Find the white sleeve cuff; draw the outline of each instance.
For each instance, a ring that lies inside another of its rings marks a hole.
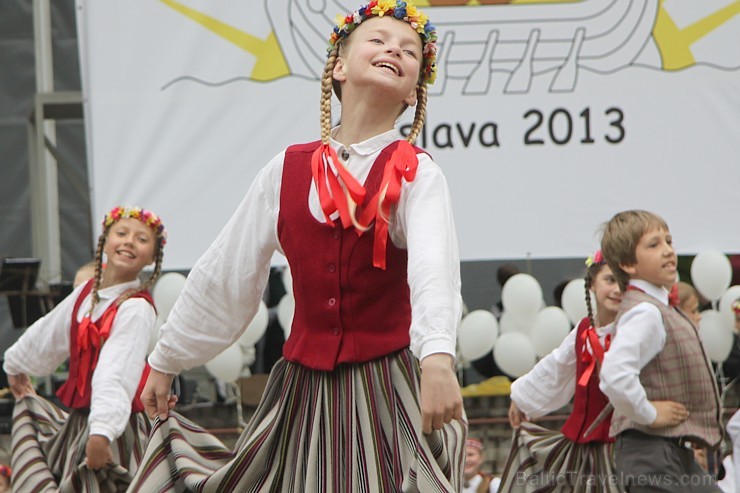
[[[116,439],[116,434],[114,430],[110,427],[102,423],[90,423],[90,435],[98,435],[105,436],[111,443]]]
[[[418,358],[420,362],[426,357],[432,354],[439,353],[445,353],[451,355],[454,361],[456,360],[455,343],[441,338],[436,338],[423,343],[420,348]]]

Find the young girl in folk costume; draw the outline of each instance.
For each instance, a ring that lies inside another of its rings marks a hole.
[[[146,359],[150,335],[156,316],[148,288],[153,285],[160,273],[166,234],[161,220],[152,212],[138,208],[116,207],[105,216],[102,233],[98,240],[94,278],[79,286],[47,315],[35,322],[5,354],[4,369],[8,375],[10,388],[17,400],[14,411],[12,462],[14,491],[32,491],[93,492],[125,491],[137,467],[147,441],[150,426],[138,395],[148,370]],[[69,378],[56,394],[69,410],[69,414],[36,394],[27,375],[50,375],[66,358],[70,359]],[[154,274],[142,285],[138,277],[144,267],[155,263]],[[102,270],[103,253],[107,258],[107,266]]]
[[[465,430],[460,389],[453,370],[456,328],[461,316],[459,259],[447,183],[440,169],[427,154],[412,145],[424,121],[427,83],[434,77],[436,31],[412,2],[375,1],[340,19],[330,40],[330,50],[322,81],[322,141],[290,147],[271,161],[259,174],[234,216],[191,272],[149,359],[153,369],[141,398],[150,414],[164,420],[155,426],[145,460],[129,491],[215,491],[388,492],[395,491],[460,492]],[[295,309],[290,335],[284,346],[282,359],[273,368],[262,401],[233,451],[169,410],[176,402],[169,392],[174,373],[207,362],[239,337],[256,312],[275,249],[285,254],[292,272]],[[410,135],[404,140],[393,125],[405,107],[417,104]],[[330,129],[332,84],[342,102],[341,127]]]
[[[609,402],[599,389],[599,365],[614,333],[613,326],[621,298],[621,293],[615,277],[599,252],[587,260],[588,267],[585,282],[588,314],[554,351],[545,357],[527,374],[512,383],[509,421],[516,430],[512,447],[502,477],[501,492],[530,492],[563,491],[586,492],[618,492],[617,484],[613,474],[611,454],[612,439],[608,436],[610,420],[603,412]],[[524,420],[541,416],[565,406],[573,398],[573,411],[560,432],[549,430]],[[596,300],[596,316],[592,313],[591,294]]]

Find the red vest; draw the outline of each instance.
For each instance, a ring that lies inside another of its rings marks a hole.
[[[609,437],[609,430],[611,419],[611,413],[604,419],[585,437],[583,435],[588,429],[608,403],[608,398],[600,391],[598,373],[599,369],[598,364],[591,374],[586,386],[576,385],[573,406],[573,410],[568,419],[561,429],[564,436],[576,443],[585,443],[594,441],[603,442],[612,442],[615,440]],[[576,357],[576,382],[580,379],[589,364],[588,357],[582,357],[584,349],[583,335],[590,325],[589,320],[586,316],[579,324],[577,330],[575,351]]]
[[[370,361],[407,347],[410,343],[409,330],[411,319],[410,295],[407,280],[407,252],[388,241],[386,253],[387,266],[385,270],[373,267],[373,227],[359,236],[354,228],[343,229],[338,220],[334,226],[316,220],[308,208],[309,192],[312,188],[311,155],[321,142],[292,146],[286,151],[282,178],[278,227],[279,240],[290,265],[295,301],[295,311],[290,335],[283,348],[285,358],[313,369],[331,371],[339,364]],[[394,144],[382,150],[372,167],[365,184],[367,201],[374,196],[380,185],[385,166]],[[358,206],[357,216],[361,216],[362,206]]]
[[[90,280],[82,290],[75,304],[72,315],[70,334],[70,355],[68,380],[57,390],[57,395],[64,405],[72,409],[85,409],[90,407],[92,389],[91,385],[93,370],[99,356],[99,349],[93,356],[93,364],[84,378],[86,382],[84,391],[79,392],[78,380],[80,372],[80,349],[78,339],[78,329],[81,323],[77,321],[77,314],[82,303],[86,296],[91,292],[93,280]],[[147,363],[142,374],[137,392],[132,403],[132,412],[143,412],[144,408],[139,397],[150,371],[150,367]],[[142,291],[131,296],[131,298],[142,298],[154,306],[153,299],[148,291]],[[97,327],[115,307],[115,301],[101,316],[95,323]]]

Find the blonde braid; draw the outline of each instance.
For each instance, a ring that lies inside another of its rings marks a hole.
[[[102,263],[102,259],[104,247],[110,227],[105,227],[98,240],[95,257],[94,283],[93,284],[92,291],[91,306],[88,315],[92,317],[93,310],[100,300],[98,292],[101,284],[103,272]]]
[[[417,101],[414,120],[406,140],[412,145],[415,143],[416,139],[421,131],[425,121],[426,116],[427,94],[427,86],[425,82],[420,81],[417,86]]]
[[[339,45],[336,45],[329,54],[321,81],[321,97],[320,101],[321,127],[321,140],[324,145],[329,143],[332,124],[331,119],[331,102],[333,86],[333,71],[338,55]]]

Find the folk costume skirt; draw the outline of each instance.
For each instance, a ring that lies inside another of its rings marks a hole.
[[[144,460],[129,490],[151,493],[194,491],[199,492],[307,492],[326,493],[457,492],[461,491],[466,421],[455,421],[428,435],[421,432],[421,417],[418,397],[420,372],[418,362],[407,349],[367,363],[342,365],[332,372],[318,371],[281,359],[272,370],[262,400],[232,452],[203,429],[173,412],[164,423],[156,420]]]
[[[589,493],[620,493],[619,485],[615,474],[611,443],[595,442],[580,444],[573,442],[557,431],[553,431],[529,422],[524,422],[514,433],[511,449],[501,479],[500,492],[529,493],[560,492]]]
[[[12,482],[13,491],[26,493],[49,492],[101,493],[126,491],[142,457],[151,427],[149,421],[143,413],[132,414],[127,427],[123,434],[111,444],[114,463],[97,471],[89,469],[85,464],[86,456],[85,452],[89,433],[88,410],[74,410],[69,414],[40,396],[28,396],[16,402],[13,415],[12,445],[11,462],[13,471]]]

